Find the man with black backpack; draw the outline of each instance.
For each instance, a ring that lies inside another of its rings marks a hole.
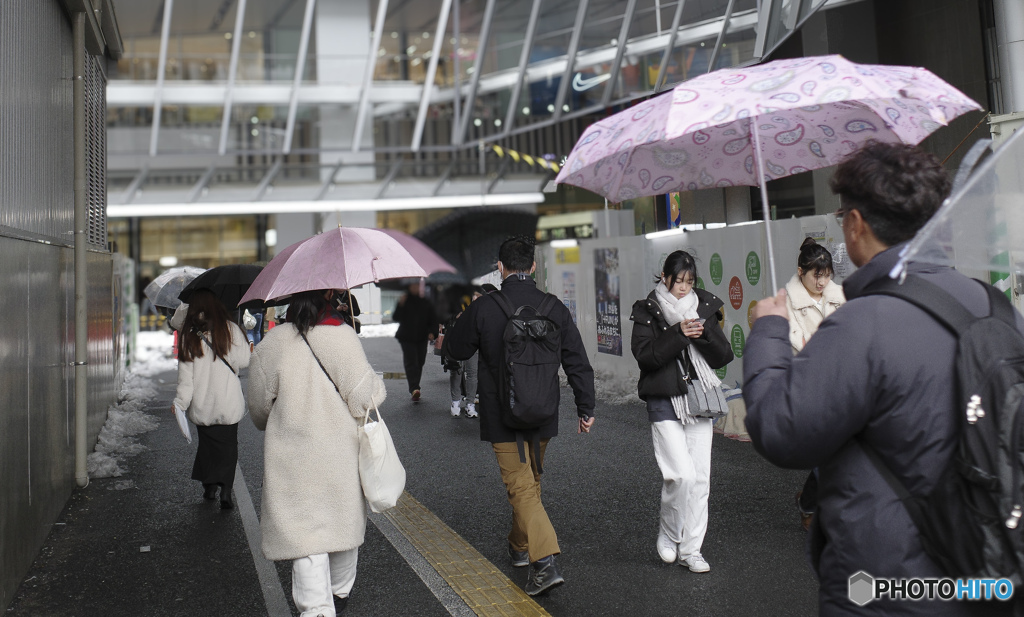
[[[588,433],[594,421],[594,374],[579,332],[567,308],[555,296],[539,291],[531,275],[536,268],[533,241],[528,238],[513,238],[504,242],[499,249],[498,271],[503,281],[500,289],[473,302],[444,337],[444,353],[457,360],[466,360],[479,350],[479,387],[481,440],[492,444],[513,511],[512,528],[508,536],[508,552],[514,567],[530,566],[525,591],[536,596],[563,582],[554,557],[560,552],[555,532],[541,501],[540,481],[545,448],[558,429],[559,385],[558,369],[561,365],[574,392],[579,433]]]
[[[984,394],[989,417],[984,423],[971,404],[968,351],[974,339],[996,336],[1012,344],[1020,339],[1024,324],[1003,295],[947,267],[911,262],[902,285],[888,278],[904,246],[933,215],[950,192],[950,181],[937,158],[913,146],[871,142],[839,165],[830,185],[840,198],[839,218],[850,259],[859,268],[842,283],[848,303],[828,318],[800,354],[791,356],[784,291],[755,305],[754,322],[744,355],[744,397],[747,408],[746,425],[755,448],[771,462],[790,469],[819,468],[818,508],[807,544],[819,580],[820,615],[989,615],[1009,613],[1013,602],[944,600],[953,583],[936,586],[943,579],[1002,577],[1019,584],[1019,565],[1012,545],[1021,535],[1003,522],[1012,516],[970,495],[1000,490],[998,481],[983,488],[969,486],[976,467],[965,440],[996,417],[1002,393]],[[948,555],[976,550],[982,561],[967,565]],[[954,331],[945,321],[961,312],[963,331]],[[996,564],[1006,539],[1011,566]],[[931,579],[933,589],[920,598],[916,592]],[[987,525],[992,537],[975,535]],[[880,593],[879,580],[887,581],[887,594]]]

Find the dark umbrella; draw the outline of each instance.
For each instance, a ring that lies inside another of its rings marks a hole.
[[[520,235],[535,237],[538,215],[528,211],[494,207],[458,208],[453,213],[418,231],[414,235],[470,279],[484,275],[494,270],[500,245],[510,237]]]
[[[196,278],[183,289],[179,295],[179,299],[183,302],[189,303],[193,293],[200,289],[208,289],[214,293],[229,310],[234,311],[242,297],[262,270],[261,266],[246,264],[233,264],[211,268]]]

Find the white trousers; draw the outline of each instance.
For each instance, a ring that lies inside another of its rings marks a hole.
[[[357,548],[347,551],[319,554],[293,560],[292,579],[292,592],[295,605],[303,617],[336,617],[333,596],[347,597],[355,582],[358,552]]]
[[[678,553],[682,558],[699,553],[707,530],[710,481],[711,451],[713,432],[711,419],[700,419],[694,424],[684,425],[678,420],[652,422],[653,441],[656,458],[663,476],[661,498],[660,531],[679,545]]]

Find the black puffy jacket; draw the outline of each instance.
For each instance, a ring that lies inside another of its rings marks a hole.
[[[694,339],[686,337],[678,325],[670,327],[664,317],[653,290],[647,297],[634,303],[630,317],[633,322],[631,349],[641,371],[638,386],[639,398],[683,396],[687,392],[686,382],[677,367],[676,359],[685,359],[681,352],[689,345],[694,345],[712,369],[723,367],[734,358],[730,343],[721,328],[723,302],[713,294],[701,289],[694,289],[699,301],[697,312],[699,317],[706,319],[701,337]],[[695,376],[687,361],[686,366],[691,377]]]

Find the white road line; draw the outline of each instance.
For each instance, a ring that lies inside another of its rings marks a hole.
[[[466,603],[448,584],[416,549],[400,530],[395,527],[387,517],[381,514],[369,513],[369,519],[382,533],[394,547],[433,594],[453,617],[475,617],[476,613]]]
[[[233,486],[236,506],[242,519],[243,525],[260,583],[269,617],[292,617],[275,564],[263,557],[261,547],[261,535],[260,524],[240,466],[236,465],[235,479]]]

